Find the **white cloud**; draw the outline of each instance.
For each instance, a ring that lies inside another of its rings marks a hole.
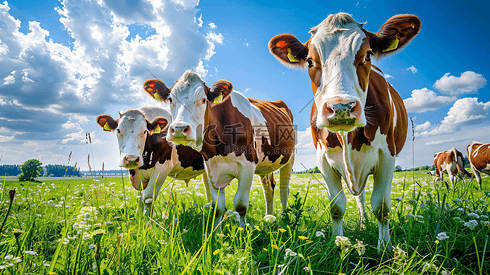
[[[6,142],[11,141],[16,137],[14,136],[6,136],[0,135],[0,142]]]
[[[15,70],[11,72],[11,74],[4,78],[4,83],[1,85],[5,85],[14,84],[15,82],[15,78],[14,76],[16,72]]]
[[[414,74],[418,72],[418,70],[413,66],[410,67],[406,69],[410,71]]]
[[[197,18],[198,23],[197,23],[199,27],[202,27],[203,23],[202,17],[202,13],[198,19]]]
[[[385,78],[385,79],[392,78],[394,77],[388,74],[384,74]]]
[[[23,146],[30,146],[28,147],[34,146],[38,146],[38,143],[31,141],[27,141],[23,143]]]
[[[209,46],[207,50],[207,53],[204,59],[207,60],[209,60],[215,53],[215,43],[217,43],[221,45],[223,44],[224,37],[223,36],[221,33],[217,34],[213,32],[208,32],[206,36],[206,40],[207,40]]]
[[[209,27],[212,29],[217,28],[216,24],[211,22],[210,24],[209,22]]]
[[[460,130],[462,126],[466,126],[479,124],[485,121],[486,117],[487,118],[490,106],[490,102],[482,103],[484,102],[478,102],[478,98],[464,98],[456,101],[453,106],[449,110],[447,115],[440,124],[436,128],[431,131],[426,131],[415,134],[422,137],[431,136],[442,134],[448,134]]]
[[[423,131],[428,129],[429,127],[430,129],[431,124],[428,120],[427,122],[415,126],[415,131]]]
[[[433,145],[446,144],[452,142],[456,141],[454,140],[456,139],[452,138],[448,140],[436,140],[424,143],[424,145],[429,146]]]
[[[483,76],[472,71],[467,71],[462,73],[460,77],[451,76],[450,73],[446,73],[441,79],[437,80],[434,86],[439,91],[444,94],[456,96],[463,94],[468,94],[475,93],[486,85],[487,80]]]
[[[457,100],[457,97],[438,96],[432,91],[426,88],[422,88],[424,89],[419,89],[413,90],[410,98],[404,100],[405,105],[408,112],[417,113],[423,113],[429,111],[436,110]]]

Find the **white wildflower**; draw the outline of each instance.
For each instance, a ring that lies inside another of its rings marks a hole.
[[[316,237],[321,237],[325,238],[325,234],[321,231],[318,231],[315,233]]]
[[[490,224],[490,221],[480,221],[481,224],[487,226]]]
[[[88,249],[91,250],[96,248],[96,245],[92,244],[90,244],[89,246],[88,244]]]
[[[403,261],[405,261],[407,256],[407,252],[406,252],[403,250],[397,245],[398,246],[394,247],[395,258],[398,260]]]
[[[472,219],[479,219],[480,216],[478,214],[474,213],[468,213],[467,216]]]
[[[455,203],[463,203],[461,199],[457,198],[454,198],[452,201]]]
[[[267,222],[272,223],[276,221],[276,217],[273,215],[265,215],[263,219]]]
[[[488,219],[488,216],[487,215],[480,215],[480,219],[486,219],[484,220]]]
[[[182,233],[187,233],[189,231],[186,229],[181,230],[184,232]]]
[[[470,220],[470,221],[464,223],[464,226],[470,228],[472,230],[473,230],[477,227],[475,226],[478,226],[478,221],[474,220]]]
[[[206,208],[210,208],[211,207],[211,203],[207,203],[202,207]]]
[[[307,266],[303,268],[304,271],[308,273],[311,272],[311,268]]]
[[[366,245],[363,244],[363,241],[361,241],[357,239],[356,238],[357,243],[354,246],[354,247],[358,253],[360,257],[361,256],[364,255],[366,250]]]
[[[420,206],[421,209],[425,209],[425,210],[429,209],[428,205],[425,203],[421,203]]]
[[[437,240],[441,241],[449,238],[449,237],[446,232],[440,232],[436,237]]]
[[[152,198],[148,198],[143,201],[145,202],[143,203],[148,204],[152,203],[153,199]]]
[[[24,251],[24,253],[32,256],[38,256],[38,253],[34,251]]]
[[[285,251],[285,258],[284,256],[285,260],[288,256],[295,257],[297,256],[297,253],[288,248],[286,248]]]

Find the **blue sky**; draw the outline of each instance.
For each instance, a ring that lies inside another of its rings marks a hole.
[[[118,111],[145,106],[158,106],[158,102],[152,101],[141,88],[143,81],[152,77],[148,70],[167,83],[173,83],[187,68],[198,72],[209,85],[220,79],[226,79],[234,83],[234,88],[249,97],[266,100],[284,100],[292,110],[299,132],[295,170],[315,166],[314,150],[309,131],[310,105],[300,111],[313,98],[307,71],[284,68],[269,52],[267,46],[269,39],[280,33],[292,33],[303,42],[310,38],[309,30],[331,14],[341,11],[349,13],[359,22],[366,22],[365,29],[375,33],[392,15],[408,13],[416,15],[422,20],[421,32],[406,49],[396,55],[375,62],[404,100],[416,127],[415,149],[415,166],[432,164],[433,153],[455,147],[466,155],[466,145],[475,140],[490,143],[490,93],[487,79],[490,75],[488,48],[490,9],[486,1],[392,1],[269,1],[259,4],[255,1],[141,0],[111,1],[57,0],[29,1],[14,0],[0,3],[0,164],[19,164],[31,158],[38,158],[45,164],[68,164],[68,156],[72,151],[71,166],[76,162],[81,169],[88,170],[87,153],[91,154],[91,166],[99,170],[103,161],[106,169],[117,169],[118,152],[115,134],[103,132],[95,122],[95,116],[106,113],[116,117]],[[412,167],[412,143],[410,137],[396,162],[403,167]],[[85,132],[91,133],[92,147],[85,145]]]

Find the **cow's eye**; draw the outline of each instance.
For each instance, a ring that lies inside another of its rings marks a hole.
[[[121,132],[118,128],[117,130],[117,134],[119,134],[120,136]]]
[[[206,98],[203,98],[202,100],[202,104],[204,104],[206,102]]]
[[[142,131],[141,136],[144,136],[147,132],[146,128],[144,131],[143,129],[143,133]]]
[[[372,51],[368,51],[367,53],[366,51],[365,62],[369,62],[371,61],[371,57],[373,54],[373,52]]]
[[[308,58],[306,61],[308,62],[308,66],[310,69],[313,65],[313,61],[312,58]]]
[[[171,105],[172,101],[172,98],[170,97],[169,96],[168,101]]]

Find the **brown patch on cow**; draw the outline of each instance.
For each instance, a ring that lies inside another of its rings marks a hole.
[[[372,53],[370,46],[370,38],[367,32],[365,32],[367,36],[363,41],[359,50],[355,55],[354,66],[356,67],[356,71],[361,89],[362,91],[366,91],[367,86],[369,82],[369,78],[371,69],[371,61],[367,59],[367,55]]]
[[[239,204],[236,207],[236,212],[238,212],[241,217],[244,217],[245,216],[247,211],[247,207],[243,205]]]
[[[258,159],[254,148],[253,131],[250,119],[244,116],[232,103],[230,97],[226,97],[222,102],[213,104],[208,101],[205,113],[204,134],[204,139],[201,153],[206,161],[211,158],[218,155],[225,156],[229,154],[234,153],[238,156],[245,154],[247,161],[258,163]]]
[[[338,222],[342,219],[343,215],[343,213],[341,209],[334,203],[333,203],[330,208],[330,210],[332,217],[333,220]]]
[[[316,124],[317,114],[317,110],[316,105],[313,101],[313,104],[311,112],[310,122],[312,134],[313,142],[316,149],[317,147],[318,142],[322,142],[322,143],[325,148],[329,148],[342,147],[341,142],[341,140],[336,134],[329,131],[325,128],[317,128]]]
[[[483,170],[490,164],[490,144],[488,143],[482,143],[473,141],[470,145],[467,146],[468,158],[470,163],[476,170],[481,172]],[[478,150],[478,151],[475,157],[475,151]]]
[[[378,220],[379,221],[383,223],[389,220],[389,216],[390,208],[386,202],[384,197],[383,196],[382,202],[380,206],[374,212],[375,215]]]
[[[255,100],[257,99],[247,98],[251,103],[259,109],[266,120],[266,125],[269,132],[269,139],[263,136],[262,148],[260,148],[264,154],[264,159],[258,161],[263,161],[268,156],[269,160],[274,163],[278,159],[283,156],[280,163],[285,165],[289,160],[294,151],[295,141],[293,120],[293,116],[291,111],[284,102],[279,100],[270,102],[271,101]]]

